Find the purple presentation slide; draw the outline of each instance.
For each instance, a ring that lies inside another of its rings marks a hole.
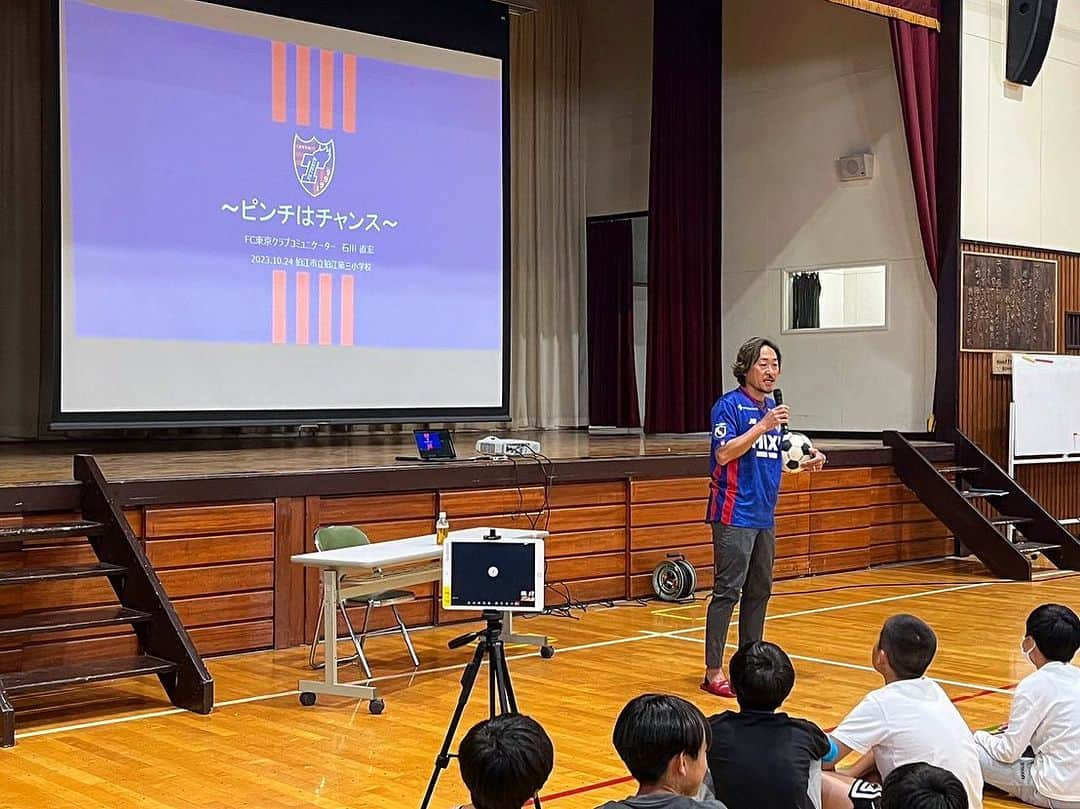
[[[66,92],[63,120],[69,169],[65,209],[68,218],[75,337],[381,348],[500,350],[503,259],[502,79],[479,77],[112,10],[78,0],[62,0]]]

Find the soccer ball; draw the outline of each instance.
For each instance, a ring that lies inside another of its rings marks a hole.
[[[813,447],[809,439],[804,435],[798,433],[790,432],[783,435],[780,444],[783,471],[787,473],[798,473],[801,469],[801,464],[813,455]]]

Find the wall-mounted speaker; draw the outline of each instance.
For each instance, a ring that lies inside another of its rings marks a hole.
[[[1049,46],[1056,14],[1057,0],[1008,0],[1008,15],[1006,67],[1006,77],[1010,82],[1031,86],[1041,69]]]

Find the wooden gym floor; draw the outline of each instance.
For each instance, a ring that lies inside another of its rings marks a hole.
[[[388,706],[383,716],[371,716],[365,704],[324,697],[313,708],[298,705],[295,680],[306,673],[306,649],[266,652],[209,661],[217,686],[217,707],[209,718],[172,710],[154,682],[127,682],[89,690],[65,702],[59,695],[22,705],[17,746],[0,752],[4,773],[1,807],[325,807],[365,809],[418,806],[459,691],[461,669],[474,647],[448,651],[445,641],[473,627],[469,625],[418,631],[413,635],[423,666],[412,673],[399,636],[379,637],[369,643],[371,663]],[[1080,579],[1050,572],[1034,584],[991,581],[975,563],[949,561],[780,582],[770,608],[767,638],[782,645],[795,660],[798,680],[786,710],[830,728],[880,679],[869,667],[869,652],[884,617],[910,611],[931,622],[939,636],[939,652],[930,673],[939,679],[973,729],[1004,721],[1014,684],[1030,671],[1018,649],[1024,619],[1033,606],[1050,601],[1077,605]],[[648,691],[667,691],[689,698],[710,714],[731,704],[700,692],[705,601],[685,606],[627,603],[575,612],[578,620],[550,616],[515,622],[519,631],[550,633],[559,651],[548,661],[526,648],[511,648],[511,670],[520,708],[539,719],[554,739],[557,765],[543,792],[545,806],[561,809],[591,807],[633,791],[609,740],[614,719],[627,698]],[[468,799],[453,763],[443,775],[431,806],[443,809]],[[486,712],[486,679],[483,672],[462,724],[463,731]],[[987,806],[1010,806],[1008,800],[988,799]],[[342,674],[351,679],[355,668],[343,667]]]

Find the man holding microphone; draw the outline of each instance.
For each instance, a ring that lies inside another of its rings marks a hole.
[[[707,615],[705,653],[707,670],[700,688],[719,697],[735,697],[723,672],[723,656],[734,605],[739,601],[739,646],[762,639],[767,606],[771,593],[775,549],[774,518],[782,471],[780,444],[789,419],[789,410],[776,387],[781,371],[780,347],[767,338],[754,337],[740,347],[732,371],[740,386],[720,397],[711,410],[712,438],[710,491],[706,521],[712,524],[714,552],[714,585]],[[827,460],[817,449],[803,467],[806,471],[820,470]]]

